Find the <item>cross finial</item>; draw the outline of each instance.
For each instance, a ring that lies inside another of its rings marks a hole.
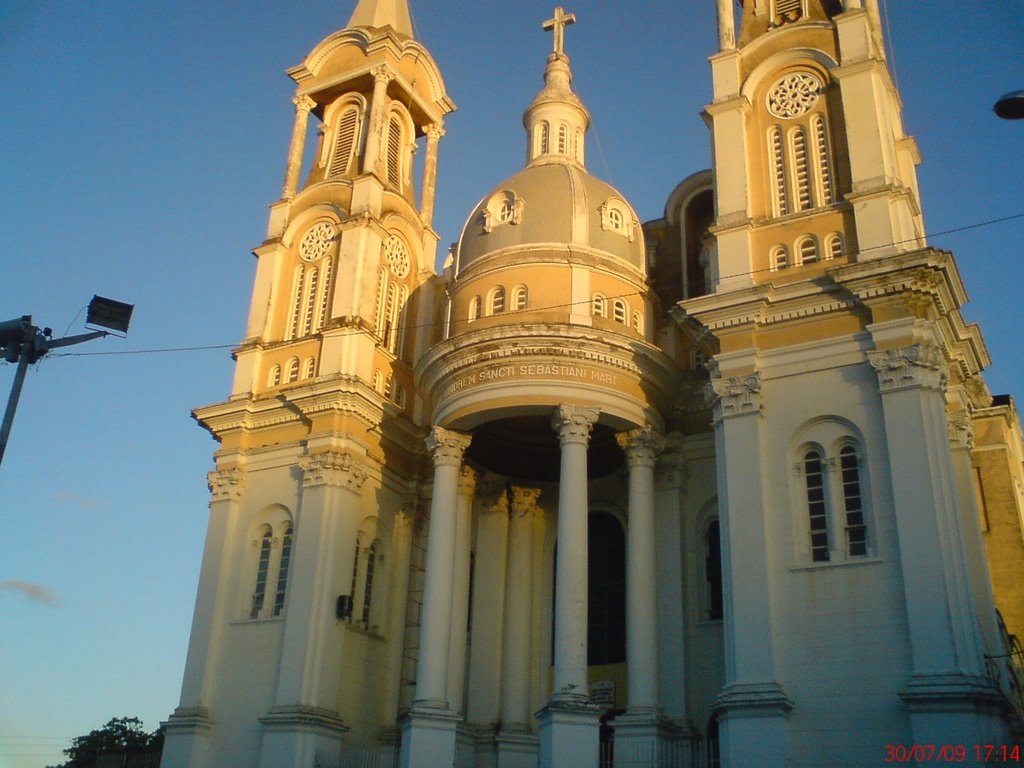
[[[575,23],[576,19],[575,14],[565,14],[563,7],[556,7],[554,13],[554,18],[543,22],[543,29],[547,31],[554,30],[554,45],[553,50],[554,54],[560,56],[564,55],[564,31],[566,26]]]

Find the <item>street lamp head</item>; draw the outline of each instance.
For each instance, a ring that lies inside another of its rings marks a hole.
[[[88,306],[86,324],[106,328],[118,333],[126,334],[134,307],[133,305],[94,295]]]
[[[1004,95],[998,100],[994,106],[994,111],[997,116],[1003,119],[1010,120],[1015,120],[1024,119],[1024,91],[1014,91]]]

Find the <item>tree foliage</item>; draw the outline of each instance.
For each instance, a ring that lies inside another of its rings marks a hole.
[[[68,759],[65,763],[47,768],[93,768],[101,755],[110,754],[134,754],[162,748],[163,733],[158,729],[150,734],[143,729],[143,723],[138,717],[116,717],[108,721],[102,728],[93,730],[88,734],[73,738],[70,747],[63,750]]]

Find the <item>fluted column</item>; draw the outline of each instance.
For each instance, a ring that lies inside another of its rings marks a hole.
[[[627,622],[628,708],[631,713],[656,713],[659,708],[657,650],[657,575],[655,555],[657,544],[654,509],[654,464],[665,442],[650,426],[619,434],[617,438],[626,455],[629,472],[629,485],[627,547],[626,602]]]
[[[463,696],[466,668],[467,630],[469,610],[469,595],[472,505],[478,473],[468,467],[463,467],[460,473],[456,514],[454,570],[448,668],[447,698],[452,711],[464,712]]]
[[[426,128],[427,146],[427,152],[424,164],[421,212],[421,219],[426,226],[431,226],[432,222],[436,191],[436,181],[438,150],[440,138],[444,136],[445,132],[440,123],[433,123]]]
[[[530,708],[529,704],[531,644],[531,621],[533,598],[533,534],[536,505],[541,490],[511,486],[511,505],[508,534],[508,554],[506,583],[501,685],[501,719],[504,731],[510,727],[529,731]]]
[[[295,117],[286,170],[286,176],[282,195],[286,200],[295,197],[300,176],[310,112],[315,105],[315,101],[306,95],[294,99],[295,111]]]
[[[450,635],[459,477],[464,453],[472,437],[435,426],[426,441],[434,461],[435,470],[429,527],[422,621],[420,637],[420,655],[417,668],[416,706],[420,704],[444,709],[448,708],[447,687],[448,648]]]
[[[558,431],[561,448],[560,477],[557,534],[558,547],[555,604],[556,620],[553,700],[560,700],[584,702],[589,700],[587,676],[588,527],[587,453],[590,436],[599,414],[598,410],[560,405],[553,418],[552,425]]]
[[[381,65],[370,71],[374,78],[374,90],[372,95],[370,111],[370,129],[366,140],[363,173],[376,172],[381,175],[378,168],[381,152],[381,145],[384,128],[386,107],[386,94],[387,86],[394,77],[386,66]]]

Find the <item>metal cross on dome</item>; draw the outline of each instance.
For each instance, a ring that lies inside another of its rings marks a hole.
[[[567,26],[575,23],[576,19],[575,14],[565,14],[563,7],[556,7],[554,13],[554,18],[548,20],[543,23],[543,29],[546,31],[554,30],[554,43],[553,52],[560,56],[564,55],[564,31]]]

